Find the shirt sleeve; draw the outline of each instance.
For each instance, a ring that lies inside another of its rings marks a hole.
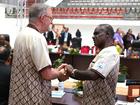
[[[92,69],[96,70],[94,71],[100,74],[101,76],[105,78],[106,76],[107,78],[107,75],[112,71],[110,70],[114,70],[113,69],[117,63],[119,58],[118,55],[105,55],[97,59],[96,63],[95,61],[92,67]]]
[[[44,37],[37,37],[33,38],[32,44],[30,45],[32,45],[30,49],[31,49],[31,55],[34,63],[38,71],[39,71],[45,67],[51,65],[52,65],[49,55],[49,54],[46,41]]]
[[[119,40],[118,35],[115,34],[113,38],[114,38],[115,41],[119,42]]]

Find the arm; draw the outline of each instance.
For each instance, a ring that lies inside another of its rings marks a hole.
[[[59,73],[58,71],[54,69],[49,66],[46,67],[40,70],[40,73],[43,79],[48,80],[56,79],[58,77]]]
[[[75,70],[73,74],[72,73],[71,77],[78,80],[95,80],[101,77],[99,74],[91,70],[81,71],[83,70]]]
[[[117,41],[114,41],[115,46],[116,45],[118,45],[123,49],[124,49],[124,45],[121,43]]]
[[[50,66],[48,66],[40,70],[40,73],[43,79],[48,80],[52,80],[57,78],[61,81],[63,81],[69,78],[68,74],[67,76],[64,68],[65,66],[65,64],[64,64],[62,65],[57,68],[53,68]]]
[[[84,71],[73,69],[74,68],[70,65],[67,66],[67,70],[70,74],[71,72],[71,77],[76,78],[74,79],[85,80],[95,80],[99,78],[103,78],[102,79],[106,78],[111,71],[114,70],[115,67],[116,71],[117,71],[119,67],[118,68],[120,59],[119,53],[118,55],[116,51],[114,47],[114,50],[115,52],[111,54],[106,53],[108,52],[104,53],[104,55],[100,56],[99,57],[101,58],[96,58],[96,62],[93,61],[91,62],[88,70],[84,70]]]
[[[92,69],[88,70],[82,70],[72,69],[74,68],[70,65],[68,65],[67,68],[67,72],[69,72],[70,73],[72,78],[80,80],[95,80],[101,77],[99,74]]]

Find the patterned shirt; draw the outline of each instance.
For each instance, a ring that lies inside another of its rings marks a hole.
[[[102,50],[100,52],[94,59],[91,63],[89,67],[90,68],[94,69],[95,72],[99,74],[102,78],[98,78],[97,80],[93,81],[85,81],[84,84],[83,99],[82,101],[83,105],[115,105],[115,96],[116,90],[115,92],[117,81],[119,68],[120,58],[118,53],[115,47],[113,46],[111,47],[109,47]]]
[[[40,74],[39,71],[43,68],[49,65],[51,65],[51,63],[48,52],[47,45],[45,38],[38,32],[34,29],[27,27],[17,36],[17,38],[15,42],[13,59],[11,76],[10,91],[9,101],[9,105],[51,105],[51,82],[43,79]]]

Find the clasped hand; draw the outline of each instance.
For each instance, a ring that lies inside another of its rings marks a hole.
[[[68,79],[69,79],[70,75],[71,76],[73,69],[74,68],[70,65],[66,64],[61,64],[58,68],[59,73],[58,80],[60,81],[64,81]]]

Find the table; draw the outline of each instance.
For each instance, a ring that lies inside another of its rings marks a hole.
[[[65,56],[64,62],[70,64],[76,69],[82,70],[86,70],[88,68],[89,64],[92,60],[94,57],[93,55],[89,55],[85,54],[86,55],[81,54],[77,55],[64,54]],[[128,68],[128,74],[127,79],[129,79],[140,80],[140,59],[130,58],[124,58],[122,56],[120,60],[121,64],[122,64],[127,66]],[[62,57],[59,55],[61,54],[54,53],[50,53],[50,57],[52,62],[58,58]]]
[[[72,93],[72,89],[70,89],[66,88],[65,91],[66,92],[64,96],[61,98],[54,98],[53,96],[52,101],[53,105],[81,105],[80,102],[80,98],[76,96]]]

